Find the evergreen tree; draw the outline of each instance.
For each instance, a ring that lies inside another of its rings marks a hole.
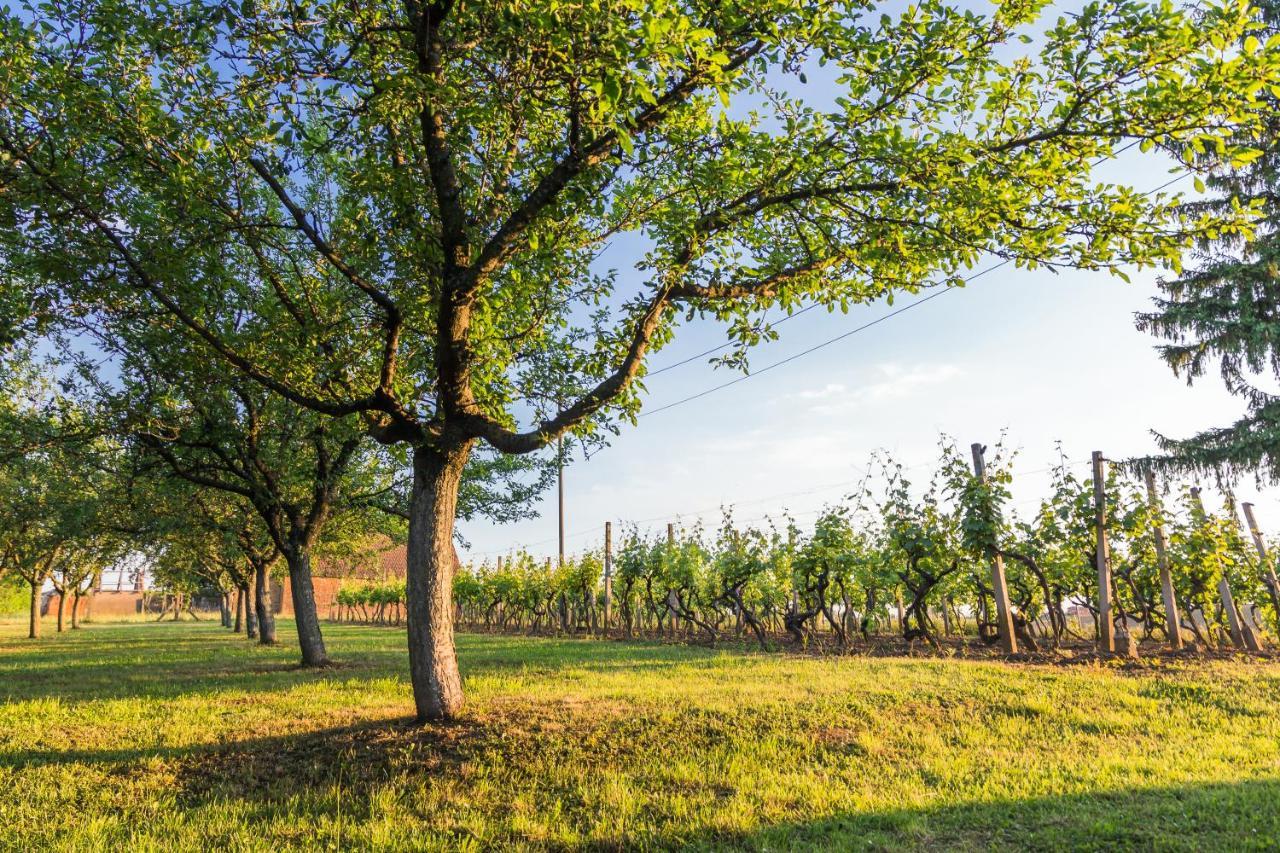
[[[1139,463],[1178,473],[1208,473],[1229,481],[1250,472],[1262,480],[1280,483],[1280,394],[1264,385],[1280,379],[1280,109],[1280,90],[1268,92],[1274,107],[1253,138],[1254,153],[1210,175],[1205,183],[1217,196],[1188,206],[1192,213],[1213,213],[1253,204],[1260,214],[1256,232],[1247,241],[1238,234],[1222,234],[1201,245],[1196,258],[1198,265],[1178,278],[1161,281],[1153,312],[1138,314],[1137,326],[1168,341],[1157,349],[1170,367],[1190,384],[1217,366],[1227,388],[1246,402],[1246,413],[1232,425],[1210,429],[1183,439],[1157,435],[1163,455]],[[1280,35],[1280,0],[1259,2],[1263,28],[1250,35],[1244,47],[1248,51]]]

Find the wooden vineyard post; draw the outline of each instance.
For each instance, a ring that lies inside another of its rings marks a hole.
[[[1011,606],[1009,598],[1002,556],[996,552],[991,558],[991,580],[995,598],[997,626],[1001,647],[1006,654],[1015,654],[1018,650],[1013,624]],[[975,476],[982,482],[986,481],[984,452],[986,448],[980,443],[974,443],[971,447]]]
[[[1234,646],[1238,648],[1246,648],[1245,639],[1241,627],[1241,618],[1235,606],[1234,600],[1229,581],[1224,572],[1217,587],[1221,603],[1228,622],[1228,633]],[[1190,492],[1201,521],[1207,517],[1203,504],[1200,487],[1193,487]],[[1205,615],[1206,628],[1208,626],[1207,613]]]
[[[1256,549],[1260,558],[1263,580],[1268,589],[1275,613],[1277,636],[1280,636],[1280,581],[1271,562],[1254,513],[1254,504],[1245,502],[1241,505]]]
[[[1098,576],[1099,600],[1099,646],[1101,651],[1108,654],[1115,653],[1115,628],[1112,617],[1112,590],[1109,547],[1106,530],[1105,460],[1101,451],[1093,451],[1092,458],[1095,504],[1096,547],[1095,560]]]
[[[495,608],[499,623],[501,624],[503,620],[503,613],[504,603],[500,600]],[[496,573],[501,574],[503,567],[503,558],[500,554],[496,559]],[[492,627],[487,625],[485,629],[490,630]],[[488,618],[486,614],[486,621]]]
[[[1238,622],[1245,648],[1252,651],[1263,651],[1264,644],[1255,627],[1253,621],[1245,617],[1243,608],[1236,606],[1235,611],[1238,617]],[[1236,501],[1233,494],[1227,491],[1225,505],[1228,516],[1239,533],[1239,516],[1237,512]],[[1245,605],[1252,608],[1251,604]]]
[[[1238,648],[1247,648],[1254,644],[1248,644],[1242,627],[1242,619],[1236,607],[1228,579],[1224,576],[1219,582],[1218,589],[1221,600],[1228,622],[1229,633],[1233,644]]]
[[[677,625],[678,620],[677,609],[673,600],[675,597],[675,590],[668,590],[667,596],[665,600],[669,618],[670,630],[670,636],[674,639],[677,635],[678,630]],[[674,558],[674,550],[675,540],[674,523],[667,523],[667,540],[670,555]]]
[[[612,533],[611,522],[605,522],[604,539],[603,612],[603,629],[605,637],[608,638],[611,622],[612,582],[613,559],[612,554]]]
[[[1162,595],[1166,616],[1166,627],[1170,648],[1177,650],[1183,648],[1180,620],[1173,588],[1167,550],[1167,544],[1160,503],[1156,487],[1154,473],[1149,470],[1144,474],[1149,503],[1153,516],[1153,526],[1158,569]]]

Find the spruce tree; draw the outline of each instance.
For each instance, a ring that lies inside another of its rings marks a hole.
[[[1250,473],[1260,481],[1280,483],[1280,394],[1272,386],[1280,380],[1280,112],[1274,107],[1252,141],[1255,152],[1209,175],[1204,185],[1215,197],[1187,205],[1190,214],[1219,212],[1241,205],[1255,205],[1259,214],[1255,233],[1247,241],[1236,234],[1222,234],[1198,247],[1195,267],[1176,279],[1162,280],[1154,311],[1137,315],[1138,327],[1168,341],[1157,349],[1175,373],[1192,383],[1216,367],[1228,389],[1246,403],[1246,413],[1233,423],[1184,438],[1172,438],[1156,433],[1162,455],[1140,462],[1169,472],[1210,474],[1228,482]],[[1263,28],[1251,34],[1243,49],[1253,50],[1280,34],[1280,0],[1264,0],[1259,6]],[[1275,107],[1280,107],[1280,91],[1268,91]]]

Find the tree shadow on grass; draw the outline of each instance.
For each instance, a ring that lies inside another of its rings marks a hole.
[[[1280,849],[1280,777],[1234,782],[1158,787],[843,813],[801,821],[765,822],[746,832],[726,832],[683,824],[685,814],[647,815],[649,826],[640,834],[626,832],[585,845],[597,849],[839,850],[1033,849],[1038,850],[1209,850]],[[195,810],[233,800],[249,806],[248,819],[274,816],[300,802],[310,821],[340,809],[355,821],[379,819],[381,806],[376,792],[445,780],[466,784],[465,767],[482,754],[512,767],[535,743],[495,721],[467,721],[446,726],[420,727],[406,720],[258,741],[187,756],[177,765],[178,807]],[[477,796],[474,807],[491,812],[494,827],[490,840],[504,847],[538,847],[539,842],[506,830],[503,802],[522,788],[525,795],[538,790],[550,805],[579,799],[573,789],[556,790],[557,781],[516,772],[502,791]],[[719,780],[707,781],[717,797],[733,793]],[[590,820],[594,816],[569,812],[562,818],[572,824]],[[602,760],[600,770],[625,768],[630,763],[620,754],[621,764]],[[342,789],[341,799],[324,796],[336,786]],[[435,814],[436,832],[450,818]],[[459,825],[455,838],[466,838],[469,832]]]
[[[408,664],[402,636],[347,626],[328,626],[327,636],[335,666],[307,670],[298,665],[290,621],[278,624],[279,643],[271,647],[261,647],[211,624],[104,625],[30,645],[10,642],[0,656],[0,704],[53,698],[67,702],[138,698],[165,699],[225,692],[273,692],[319,680],[347,681],[392,678],[408,681]],[[459,636],[459,656],[464,678],[525,672],[550,673],[577,668],[593,671],[717,666],[714,651],[678,646],[638,645],[545,638],[534,639],[468,634]]]
[[[404,792],[447,781],[488,824],[486,841],[500,847],[538,847],[544,841],[522,837],[507,819],[506,804],[520,796],[553,808],[584,802],[580,788],[602,772],[639,793],[647,785],[645,768],[667,738],[678,737],[686,750],[712,750],[713,741],[688,740],[688,733],[627,730],[627,719],[556,719],[551,709],[510,715],[488,715],[445,725],[419,726],[406,718],[247,740],[221,746],[30,754],[16,764],[93,762],[110,766],[108,772],[123,779],[158,771],[157,783],[172,788],[174,808],[187,813],[218,813],[230,803],[241,822],[267,824],[284,819],[318,827],[341,819],[355,824],[382,819],[386,791]],[[642,826],[620,826],[610,838],[592,834],[597,815],[571,806],[562,813],[571,837],[593,837],[590,847],[605,849],[806,850],[1023,849],[1048,850],[1176,849],[1201,850],[1280,849],[1280,777],[1240,781],[1074,793],[1023,799],[945,803],[946,792],[922,788],[923,805],[830,814],[798,820],[765,821],[741,831],[721,831],[697,822],[708,813],[650,798]],[[444,810],[413,815],[437,839],[467,839],[470,830],[443,806]],[[581,774],[548,774],[544,766],[524,762],[548,750],[558,750]],[[732,779],[707,778],[705,794],[716,800],[733,796]],[[694,802],[702,799],[694,789],[684,791]]]
[[[858,813],[847,813],[811,821],[783,823],[740,834],[705,833],[671,840],[670,846],[698,849],[785,850],[1186,850],[1280,850],[1280,777],[1228,783],[1206,783],[1053,796]]]

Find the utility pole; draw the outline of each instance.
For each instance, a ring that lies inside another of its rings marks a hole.
[[[563,566],[565,557],[565,503],[563,437],[557,439],[558,509],[558,565]]]
[[[607,639],[609,631],[611,617],[613,560],[612,549],[612,523],[606,520],[604,535],[604,572],[603,583],[604,587],[603,614],[604,633]]]

